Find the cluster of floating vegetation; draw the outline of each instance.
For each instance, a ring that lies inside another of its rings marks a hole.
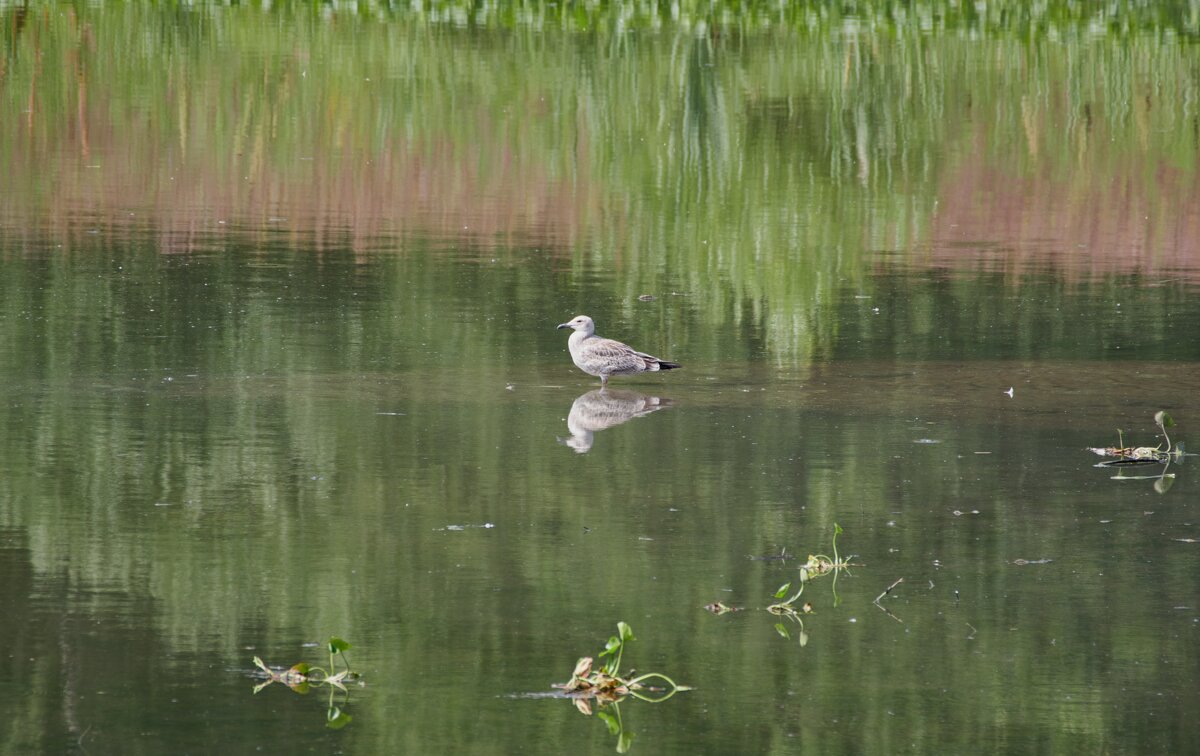
[[[665,701],[678,692],[691,689],[676,683],[664,674],[653,672],[638,675],[633,671],[623,675],[620,668],[625,644],[635,639],[631,627],[623,621],[617,623],[618,634],[610,637],[599,657],[610,657],[598,669],[592,657],[579,658],[568,683],[553,685],[574,701],[576,708],[585,715],[593,715],[593,702],[596,706],[595,712],[606,724],[610,732],[618,738],[617,752],[622,753],[628,752],[634,734],[626,729],[620,714],[619,703],[629,696],[654,703]],[[652,687],[646,684],[649,680],[662,680],[668,688]]]
[[[330,689],[326,715],[326,726],[331,729],[340,729],[351,723],[352,717],[344,711],[349,692],[345,684],[359,679],[359,675],[351,670],[345,651],[351,649],[351,644],[339,637],[330,637],[326,647],[329,653],[329,668],[312,666],[302,661],[286,669],[272,669],[257,655],[252,661],[266,679],[253,688],[254,694],[275,683],[281,683],[300,695],[307,694],[313,687],[326,686]],[[336,656],[341,656],[345,668],[337,672],[335,661]],[[338,706],[334,701],[336,691],[340,691],[346,695]]]
[[[1122,468],[1157,464],[1164,465],[1158,475],[1130,475],[1121,470],[1113,476],[1113,480],[1155,480],[1154,487],[1157,492],[1163,493],[1173,485],[1175,474],[1168,471],[1172,462],[1182,462],[1185,455],[1183,442],[1173,443],[1166,429],[1175,425],[1173,418],[1163,410],[1154,414],[1154,420],[1164,441],[1155,446],[1125,446],[1122,430],[1118,428],[1118,445],[1114,447],[1093,447],[1089,450],[1101,456],[1112,458],[1099,463],[1097,467],[1113,467]]]
[[[798,604],[809,582],[819,577],[832,576],[831,589],[835,608],[841,603],[836,588],[838,575],[845,571],[848,575],[850,567],[860,566],[852,562],[853,556],[844,559],[838,554],[837,537],[845,531],[835,522],[832,540],[832,556],[823,554],[809,555],[807,560],[799,569],[799,587],[792,593],[793,581],[782,584],[772,596],[778,601],[766,607],[767,612],[799,625],[798,639],[801,646],[807,646],[808,638],[802,616],[814,613],[810,601]],[[741,611],[743,607],[734,607],[718,601],[705,606],[706,610],[718,615]],[[786,624],[780,622],[775,625],[776,632],[790,640],[791,634]],[[785,560],[789,558],[785,550],[780,555],[760,558],[766,560]],[[881,598],[901,581],[897,581],[881,594]]]
[[[1153,418],[1165,442],[1165,448],[1162,442],[1154,447],[1125,447],[1122,432],[1118,427],[1118,447],[1097,447],[1090,450],[1102,456],[1115,457],[1099,464],[1103,466],[1133,465],[1158,463],[1165,464],[1182,457],[1184,453],[1183,443],[1173,444],[1165,429],[1175,425],[1172,417],[1164,411],[1158,411]]]
[[[576,664],[569,682],[552,686],[561,691],[562,696],[572,699],[577,709],[587,715],[595,714],[605,722],[611,733],[618,738],[618,752],[623,753],[632,745],[633,733],[625,729],[618,704],[629,696],[648,702],[663,702],[677,693],[691,688],[676,683],[665,674],[654,672],[639,674],[632,670],[627,673],[620,671],[626,643],[635,640],[631,627],[626,622],[618,622],[616,635],[611,636],[598,656],[608,660],[597,666],[592,657],[582,657]],[[302,695],[317,687],[326,686],[329,690],[326,724],[329,729],[342,729],[353,719],[345,710],[349,692],[346,683],[359,680],[360,676],[351,669],[345,653],[352,645],[339,637],[331,637],[328,642],[329,666],[324,668],[299,662],[286,669],[269,667],[258,655],[252,661],[259,671],[255,674],[264,679],[252,689],[255,694],[277,682]],[[665,683],[665,687],[655,687],[648,683],[656,680]],[[337,690],[344,694],[340,704],[334,700]],[[337,670],[336,657],[342,658],[344,669]]]
[[[832,540],[833,557],[822,554],[810,555],[805,563],[799,570],[799,588],[791,596],[792,582],[785,583],[775,591],[774,599],[784,599],[765,608],[770,613],[791,621],[800,627],[798,640],[801,646],[807,645],[808,638],[801,615],[811,614],[813,610],[811,603],[807,602],[797,606],[796,602],[800,600],[808,583],[815,578],[832,575],[831,589],[835,607],[840,604],[840,598],[836,590],[837,577],[843,571],[847,571],[854,565],[850,558],[843,560],[838,554],[836,541],[838,536],[844,530],[835,522]],[[776,631],[786,639],[791,637],[787,627],[782,621],[775,625]]]
[[[622,655],[627,643],[635,639],[631,628],[626,622],[618,622],[616,635],[610,637],[599,657],[609,657],[603,665],[597,666],[595,659],[587,655],[579,659],[568,682],[554,685],[564,696],[572,699],[577,709],[585,715],[595,714],[606,723],[611,734],[617,737],[617,753],[627,753],[631,746],[633,735],[625,726],[621,716],[619,703],[628,697],[656,703],[670,699],[675,693],[691,689],[678,684],[662,673],[653,672],[641,674],[621,672]],[[768,612],[800,625],[799,643],[806,646],[808,638],[801,615],[813,613],[811,603],[797,604],[809,582],[820,577],[833,576],[832,586],[835,606],[840,603],[836,588],[837,575],[855,565],[850,557],[843,559],[838,553],[837,538],[844,530],[835,522],[832,543],[832,556],[821,554],[811,555],[799,569],[799,586],[793,594],[791,580],[780,587],[773,597],[779,600],[766,608]],[[718,602],[704,607],[711,612],[719,614],[741,611],[741,607],[734,607]],[[786,625],[781,622],[775,626],[780,635],[790,639],[791,635]],[[656,680],[665,683],[665,687],[652,687],[646,683]],[[773,558],[787,559],[785,554]]]

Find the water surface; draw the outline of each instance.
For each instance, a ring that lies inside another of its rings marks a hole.
[[[546,694],[626,620],[637,634],[624,663],[695,687],[663,703],[622,702],[619,714],[637,753],[1181,752],[1197,741],[1198,611],[1195,461],[1115,472],[1085,447],[1162,443],[1151,417],[1166,409],[1178,422],[1171,439],[1193,443],[1200,418],[1200,236],[1195,18],[1165,13],[976,16],[866,3],[836,16],[803,6],[779,17],[763,12],[468,14],[441,5],[425,14],[123,8],[5,10],[0,205],[0,582],[8,651],[0,657],[1,749],[14,752],[612,752],[620,742],[603,723]],[[615,381],[609,393],[571,366],[559,322],[589,313],[603,333],[684,365],[682,370]],[[336,700],[354,719],[343,730],[326,729],[326,691],[300,696],[277,684],[253,696],[255,654],[276,665],[325,662],[324,639],[343,636],[364,682]],[[803,628],[763,611],[809,553],[829,553],[836,522],[839,552],[860,566],[806,587]],[[717,617],[703,609],[717,600],[745,610]]]

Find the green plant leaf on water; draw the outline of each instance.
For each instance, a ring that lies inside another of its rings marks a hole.
[[[790,639],[790,634],[786,626],[782,623],[776,623],[774,627],[777,632],[781,636],[786,639]]]
[[[1164,411],[1158,411],[1154,417],[1156,423],[1165,427],[1173,427],[1175,424],[1172,417]]]
[[[327,712],[327,720],[326,727],[335,730],[343,728],[352,721],[352,717],[344,712],[339,707],[333,706]]]
[[[333,654],[350,650],[352,647],[350,643],[336,636],[331,636],[328,643],[329,653]]]
[[[774,594],[774,598],[781,599],[786,596],[791,586],[791,582],[788,582],[779,587]]]
[[[618,743],[616,749],[617,753],[622,754],[626,753],[630,750],[634,736],[634,733],[627,731],[622,731],[618,739]]]
[[[635,640],[631,627],[626,623],[622,621],[618,621],[618,633],[619,637],[622,642]]]
[[[605,648],[599,655],[602,656],[613,654],[621,648],[622,644],[621,640],[616,636],[611,636],[606,643]]]
[[[288,671],[301,675],[307,675],[311,669],[310,665],[304,662],[299,662],[291,667]]]
[[[621,732],[621,727],[616,717],[604,711],[597,711],[596,715],[605,722],[611,735],[617,735]]]

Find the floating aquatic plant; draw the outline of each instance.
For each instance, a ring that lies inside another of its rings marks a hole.
[[[776,590],[773,596],[777,601],[766,608],[769,613],[799,625],[799,642],[801,646],[807,645],[808,635],[804,626],[803,616],[813,613],[813,605],[809,602],[799,603],[807,584],[818,577],[833,575],[831,586],[835,607],[841,603],[836,588],[837,576],[857,565],[852,562],[852,557],[843,559],[838,552],[837,541],[839,535],[845,531],[835,522],[831,545],[832,555],[819,554],[810,555],[805,563],[799,567],[799,587],[793,591],[794,580],[785,583]],[[741,610],[719,602],[704,606],[706,610],[719,615]],[[791,639],[791,632],[783,621],[775,625],[776,631],[785,638]],[[782,561],[786,554],[786,550],[778,556],[756,558],[762,560],[770,559]]]
[[[1118,445],[1114,447],[1090,448],[1097,455],[1115,458],[1101,462],[1096,466],[1123,468],[1142,465],[1157,464],[1164,465],[1158,475],[1129,475],[1122,468],[1113,476],[1113,480],[1153,480],[1155,492],[1164,493],[1174,484],[1175,474],[1168,471],[1172,462],[1182,462],[1185,455],[1183,442],[1173,443],[1166,429],[1175,425],[1172,417],[1163,410],[1154,414],[1154,420],[1164,441],[1153,447],[1125,447],[1122,431],[1118,428]]]
[[[617,753],[626,753],[632,745],[633,733],[625,728],[618,704],[628,696],[654,703],[665,701],[678,692],[689,690],[689,686],[680,686],[664,674],[653,673],[621,675],[621,664],[625,645],[635,639],[631,627],[623,621],[618,623],[617,635],[610,637],[599,657],[610,657],[601,667],[597,668],[592,657],[579,658],[568,683],[553,685],[570,698],[581,713],[590,716],[596,703],[595,714],[605,722],[611,734],[618,738]],[[665,682],[670,688],[658,688],[647,685],[647,681],[656,679]]]
[[[690,689],[676,683],[664,674],[651,672],[631,677],[622,676],[620,669],[625,646],[628,642],[636,640],[629,625],[623,621],[618,623],[618,634],[610,637],[599,657],[610,657],[601,668],[595,669],[593,657],[583,657],[579,659],[569,682],[554,685],[576,700],[576,706],[585,714],[592,713],[588,701],[595,700],[601,707],[630,695],[639,699],[654,702],[665,701],[677,692]],[[645,682],[653,679],[661,680],[669,686],[669,690],[649,687]]]
[[[809,555],[808,560],[799,569],[799,588],[793,595],[778,603],[770,605],[767,610],[775,614],[787,614],[795,611],[795,603],[803,593],[807,583],[818,577],[833,575],[834,607],[841,603],[836,590],[837,575],[855,565],[849,559],[841,560],[837,548],[837,538],[844,530],[835,522],[832,540],[833,557],[823,554]],[[779,587],[773,597],[781,600],[790,593],[792,581]],[[805,604],[808,608],[805,613],[811,612],[811,605]]]
[[[352,717],[343,710],[347,699],[343,699],[341,706],[335,704],[334,693],[339,690],[348,695],[347,682],[359,679],[359,675],[351,670],[349,660],[344,653],[352,648],[349,642],[335,636],[328,640],[329,668],[312,666],[302,661],[284,670],[271,669],[258,655],[253,658],[254,665],[268,678],[253,688],[254,694],[275,683],[281,683],[300,694],[307,694],[313,687],[328,686],[329,692],[326,726],[331,729],[339,729],[349,724]],[[345,665],[344,669],[336,671],[336,657],[340,657]]]
[[[1165,464],[1184,456],[1183,443],[1173,444],[1166,429],[1175,425],[1172,417],[1164,411],[1158,411],[1153,418],[1165,442],[1153,447],[1144,446],[1138,447],[1126,447],[1124,443],[1122,431],[1118,428],[1118,445],[1114,447],[1094,447],[1089,449],[1098,455],[1116,458],[1099,463],[1103,466],[1113,466],[1147,464]]]

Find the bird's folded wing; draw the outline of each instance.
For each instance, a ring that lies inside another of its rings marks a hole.
[[[611,339],[595,338],[586,341],[580,351],[580,359],[589,365],[613,373],[645,370],[650,362],[656,362],[657,358],[637,351],[625,344]]]

